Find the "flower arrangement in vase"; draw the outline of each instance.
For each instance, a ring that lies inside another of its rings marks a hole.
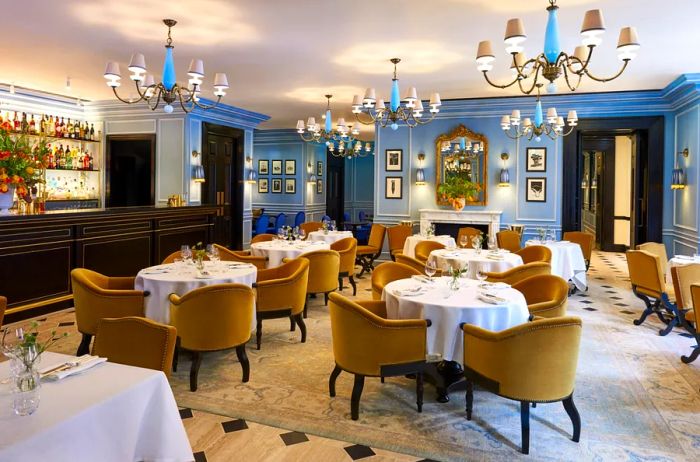
[[[204,260],[206,256],[206,249],[202,242],[197,242],[197,244],[192,247],[192,256],[195,263],[196,269],[201,272],[204,268]]]
[[[0,214],[6,214],[14,201],[14,193],[19,199],[32,203],[32,194],[37,194],[37,185],[44,182],[43,175],[48,162],[50,147],[44,139],[40,139],[34,144],[30,143],[27,137],[14,135],[7,131],[0,129]]]
[[[453,291],[457,291],[460,287],[459,280],[463,275],[467,273],[468,269],[468,264],[463,265],[465,266],[458,267],[454,265],[449,265],[449,268],[443,270],[443,275],[446,275],[450,277],[448,284],[449,289]]]
[[[484,236],[483,232],[479,232],[479,233],[473,236],[472,239],[472,245],[474,249],[475,249],[477,254],[479,254],[483,248]]]
[[[467,202],[476,200],[477,195],[481,189],[481,185],[468,180],[464,177],[459,175],[453,175],[446,178],[446,180],[438,186],[438,192],[442,197],[442,198],[450,203],[454,210],[460,210],[464,208]]]

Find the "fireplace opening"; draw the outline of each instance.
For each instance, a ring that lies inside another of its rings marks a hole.
[[[483,233],[485,237],[488,235],[489,229],[489,224],[477,224],[455,223],[443,223],[435,222],[435,235],[449,235],[453,237],[457,241],[458,232],[460,228],[465,227],[470,227],[475,228],[479,230]],[[488,239],[484,238],[484,247],[486,244]]]

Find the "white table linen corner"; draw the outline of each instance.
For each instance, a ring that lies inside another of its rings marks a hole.
[[[526,242],[526,246],[537,245],[543,245],[549,248],[552,253],[551,268],[552,266],[552,273],[561,277],[567,281],[572,281],[577,288],[582,291],[587,290],[587,280],[585,259],[580,245],[572,242],[562,241],[541,242],[536,240],[530,240]]]
[[[404,243],[403,254],[413,258],[415,258],[415,248],[418,243],[424,241],[428,240],[438,242],[442,244],[447,248],[455,248],[456,244],[455,240],[452,236],[446,235],[438,235],[429,237],[418,234],[414,234],[416,235],[409,236]]]

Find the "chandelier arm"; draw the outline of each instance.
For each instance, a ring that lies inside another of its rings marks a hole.
[[[375,124],[378,120],[378,117],[372,115],[370,111],[366,112],[362,111],[364,112],[356,113],[354,114],[357,121],[363,124],[364,125],[371,125]],[[361,119],[361,114],[367,115],[370,119],[369,121],[365,121]]]
[[[503,133],[509,138],[514,140],[519,138],[523,136],[524,135],[517,131],[516,130],[514,135],[512,135],[510,134],[511,130],[510,129],[508,130],[504,130]]]
[[[310,138],[308,138],[304,136],[306,132],[303,133],[299,133],[300,136],[303,141],[307,142],[316,141],[314,136],[312,134]]]
[[[192,98],[193,105],[201,109],[208,110],[216,107],[220,103],[222,96],[217,96],[217,100],[214,104],[208,105],[200,103]]]
[[[159,87],[157,92],[155,95],[155,100],[153,105],[150,104],[150,100],[148,101],[148,105],[151,110],[153,111],[157,108],[160,103],[161,98],[162,94],[162,88]]]
[[[569,57],[569,60],[574,60],[578,62],[582,66],[580,70],[576,71],[571,68],[570,67],[570,71],[580,76],[584,75],[591,61],[592,56],[595,45],[588,45],[588,54],[586,60],[584,62],[577,58],[573,57]]]
[[[433,120],[434,120],[437,115],[437,112],[431,113],[431,116],[427,119],[420,119],[414,118],[416,117],[412,115],[413,121],[414,119],[417,123],[418,124],[423,125],[429,123]]]
[[[194,108],[194,104],[190,104],[186,107],[186,103],[189,103],[189,101],[185,101],[180,93],[178,93],[178,101],[181,107],[185,113],[187,113],[191,112]]]
[[[145,91],[143,92],[141,91],[140,86],[138,81],[134,81],[137,92],[139,95],[140,99],[134,102],[137,102],[143,100],[147,100]]]
[[[614,75],[610,77],[606,78],[600,78],[593,75],[587,70],[585,70],[585,74],[590,78],[596,81],[604,83],[607,82],[614,80],[622,74],[628,65],[630,61],[630,59],[623,59],[624,63],[619,71]]]
[[[526,79],[530,77],[536,67],[537,61],[538,63],[538,58],[532,58],[526,61],[522,66],[518,67],[516,62],[515,64],[515,57],[513,60],[514,65],[519,77],[522,77],[522,79]],[[533,65],[533,70],[532,69],[528,75],[523,72],[527,66],[532,63]]]
[[[539,74],[541,70],[541,66],[537,66],[535,70],[534,78],[532,84],[532,85],[528,91],[524,89],[522,84],[522,80],[518,80],[518,85],[522,93],[526,94],[528,95],[532,93],[536,87],[537,87]]]
[[[137,103],[143,99],[141,98],[140,98],[137,100],[132,101],[126,100],[120,97],[118,94],[116,88],[118,87],[112,87],[115,97],[120,101],[127,104],[133,104]]]
[[[567,132],[566,133],[562,132],[563,133],[559,136],[566,136],[570,135],[573,131],[575,127],[576,126],[569,126],[569,128]]]
[[[568,87],[571,91],[575,91],[579,86],[581,82],[582,75],[577,73],[573,74],[577,75],[578,79],[575,85],[571,85],[569,78],[569,71],[567,66],[562,66],[564,71],[564,75],[565,81]]]
[[[497,84],[490,80],[490,79],[487,74],[488,71],[482,71],[483,74],[487,82],[488,83],[492,86],[500,89],[504,89],[508,88],[516,83],[521,80],[516,75],[516,77],[513,81],[507,84],[503,85]]]

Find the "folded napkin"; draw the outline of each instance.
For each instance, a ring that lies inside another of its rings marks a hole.
[[[677,255],[673,258],[683,260],[694,261],[695,259],[694,257],[685,255]]]
[[[504,260],[504,256],[500,255],[487,255],[487,259],[498,261],[502,261]]]
[[[404,296],[402,297],[414,296],[419,295],[423,293],[423,288],[420,286],[416,287],[403,289],[396,289],[391,292],[396,296]]]
[[[433,280],[429,279],[427,276],[419,275],[412,275],[411,278],[418,281],[425,283],[433,283]]]
[[[102,358],[97,356],[83,355],[71,361],[50,366],[39,371],[43,380],[48,381],[55,381],[60,380],[71,375],[77,374],[82,372],[97,365],[107,361],[107,358]]]
[[[195,275],[195,279],[211,279],[215,277],[216,276],[206,273],[208,274],[199,274]]]
[[[506,299],[499,297],[494,294],[486,292],[480,292],[478,295],[478,299],[485,302],[490,304],[499,305],[507,303]]]
[[[502,282],[497,282],[493,283],[487,282],[485,282],[481,284],[480,283],[479,288],[480,288],[488,290],[498,290],[507,289],[511,287],[509,284]]]

